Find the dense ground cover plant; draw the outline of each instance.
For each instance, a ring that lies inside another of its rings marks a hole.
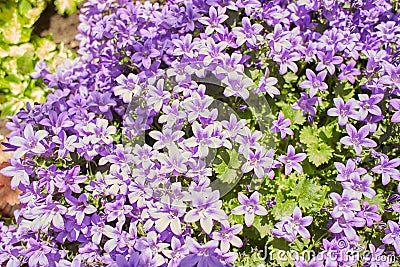
[[[41,38],[32,34],[34,24],[39,18],[47,6],[48,1],[42,0],[37,1],[21,0],[11,0],[0,2],[0,112],[0,116],[3,117],[14,114],[27,103],[42,102],[46,99],[46,94],[45,85],[38,80],[34,80],[30,75],[33,72],[35,64],[40,61],[47,62],[50,70],[54,71],[57,65],[63,62],[66,57],[72,58],[73,54],[62,46],[57,46],[50,37]],[[54,2],[60,14],[69,13],[76,11],[79,1],[74,0],[62,1],[58,0]]]
[[[394,266],[400,253],[399,206],[399,94],[400,72],[398,65],[399,19],[395,5],[387,1],[267,1],[167,1],[163,5],[122,1],[88,1],[82,9],[79,57],[58,67],[54,75],[42,64],[36,65],[36,73],[53,91],[45,103],[29,106],[12,117],[8,125],[13,131],[8,146],[14,153],[11,163],[2,173],[13,176],[12,186],[21,189],[21,209],[16,212],[14,225],[1,224],[0,259],[10,267],[26,263],[30,266],[275,266]],[[265,247],[268,251],[266,258],[261,257]]]

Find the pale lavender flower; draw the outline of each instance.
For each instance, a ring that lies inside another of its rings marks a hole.
[[[353,126],[351,124],[347,124],[346,126],[346,130],[349,136],[343,137],[339,141],[343,144],[347,146],[352,146],[356,152],[357,155],[360,155],[362,151],[362,147],[369,147],[367,148],[375,147],[377,146],[376,142],[368,138],[365,138],[368,136],[369,132],[369,127],[366,125],[362,127],[361,127],[359,131]]]
[[[235,235],[237,235],[242,231],[243,227],[241,224],[230,226],[229,223],[223,222],[225,223],[221,223],[221,230],[212,233],[211,235],[212,239],[216,240],[220,242],[220,247],[222,252],[228,252],[230,248],[230,245],[232,245],[239,248],[242,247],[243,243],[241,239],[240,238]]]
[[[31,124],[27,124],[24,129],[23,133],[23,137],[19,136],[14,136],[10,138],[9,143],[13,146],[17,147],[17,149],[14,153],[14,157],[20,158],[29,152],[35,154],[42,154],[46,152],[45,146],[41,142],[48,136],[48,132],[44,130],[40,130],[35,133]]]
[[[277,120],[275,120],[273,121],[273,125],[270,130],[271,130],[271,133],[276,133],[280,132],[282,134],[280,134],[282,139],[285,139],[287,134],[293,136],[294,133],[289,127],[291,123],[291,120],[289,119],[285,119],[284,116],[283,112],[279,112]]]
[[[392,244],[394,247],[397,254],[400,255],[400,229],[399,224],[391,220],[389,220],[388,223],[388,227],[385,231],[386,236],[382,239],[382,242],[385,244]]]
[[[306,75],[308,80],[306,80],[301,83],[300,83],[299,87],[303,88],[310,89],[309,93],[311,98],[315,95],[316,95],[319,90],[324,90],[329,89],[327,85],[324,81],[327,74],[327,71],[322,71],[316,75],[312,70],[308,69],[306,69]]]
[[[262,216],[266,216],[268,212],[267,211],[264,207],[258,204],[260,195],[256,190],[249,198],[243,194],[239,192],[238,199],[241,205],[237,207],[234,208],[231,212],[236,215],[244,215],[245,222],[246,226],[250,227],[253,224],[255,215]]]
[[[305,153],[301,153],[295,154],[295,150],[293,146],[289,144],[287,152],[287,155],[282,155],[278,157],[278,160],[282,162],[285,166],[285,175],[289,175],[292,171],[293,169],[300,173],[304,172],[303,171],[302,167],[299,163],[305,159],[306,158],[306,154]]]
[[[353,110],[358,106],[356,100],[352,99],[348,100],[345,105],[343,99],[339,98],[334,98],[333,100],[336,107],[334,108],[329,109],[327,113],[330,116],[338,116],[338,122],[339,126],[343,126],[347,124],[349,118],[357,119],[357,113]]]
[[[299,233],[303,238],[310,239],[310,234],[306,227],[310,225],[313,221],[313,217],[311,216],[302,217],[302,213],[299,207],[295,207],[292,217],[286,216],[281,218],[281,221],[275,224],[275,229],[272,229],[271,232],[274,236],[278,237],[283,238],[289,242],[293,242]]]

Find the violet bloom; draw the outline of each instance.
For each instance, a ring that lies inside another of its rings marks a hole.
[[[287,152],[287,155],[282,155],[278,157],[278,160],[282,162],[285,166],[285,175],[289,175],[292,171],[293,169],[300,173],[304,172],[303,171],[302,166],[298,163],[302,161],[306,158],[306,153],[301,153],[295,154],[295,150],[293,146],[289,144]]]
[[[169,198],[171,197],[165,196],[160,200],[164,203],[161,207],[157,207],[156,211],[149,211],[150,215],[155,219],[156,219],[155,224],[155,228],[160,234],[164,231],[169,227],[170,227],[172,234],[173,232],[176,236],[180,236],[182,234],[181,221],[180,217],[184,215],[186,211],[186,205],[181,201],[177,200],[173,200]]]
[[[247,123],[245,119],[241,119],[238,121],[237,117],[235,114],[231,114],[230,117],[229,121],[224,120],[224,121],[221,122],[221,125],[225,128],[227,133],[227,137],[231,138],[231,139],[235,140],[238,135],[246,125],[246,123]]]
[[[399,170],[395,169],[400,165],[400,158],[396,158],[391,160],[390,161],[388,157],[380,157],[380,163],[376,165],[376,166],[372,168],[372,172],[383,175],[382,176],[382,185],[386,185],[390,182],[390,178],[392,178],[396,180],[400,180],[400,174]]]
[[[383,95],[382,94],[378,94],[370,96],[366,94],[359,94],[358,96],[360,101],[359,102],[359,109],[358,113],[360,120],[362,120],[366,119],[367,115],[369,114],[377,116],[381,116],[382,114],[381,110],[377,104],[383,99]]]
[[[392,115],[391,119],[391,122],[396,122],[396,123],[400,122],[400,99],[391,99],[390,101],[390,105],[397,111]]]
[[[227,85],[224,90],[223,94],[227,97],[234,96],[239,96],[245,100],[249,98],[249,92],[247,88],[251,87],[254,83],[251,79],[244,75],[239,75],[235,72],[229,72],[226,78],[225,78],[221,81]]]
[[[358,242],[361,240],[360,239],[355,230],[354,227],[362,227],[365,225],[365,221],[363,218],[355,217],[351,219],[347,220],[346,220],[343,216],[338,219],[334,223],[329,230],[331,232],[335,234],[337,234],[344,233],[344,234],[349,240],[350,241]]]
[[[224,29],[222,25],[224,21],[228,20],[228,15],[225,14],[226,10],[226,8],[224,8],[218,7],[218,13],[214,6],[212,6],[209,10],[209,17],[203,17],[198,19],[199,22],[207,26],[205,32],[208,35],[210,35],[215,31],[219,33],[223,33]]]
[[[400,229],[399,224],[391,220],[389,220],[388,223],[388,227],[385,231],[386,236],[382,239],[382,242],[385,244],[392,244],[394,247],[397,254],[400,255]]]
[[[241,193],[238,194],[238,199],[241,205],[237,207],[234,208],[231,212],[236,215],[245,215],[244,217],[246,226],[249,227],[253,224],[255,215],[262,216],[266,216],[268,212],[267,211],[264,207],[258,204],[260,195],[256,190],[249,198],[243,194]]]
[[[79,175],[81,170],[79,165],[77,165],[73,167],[72,166],[71,170],[67,170],[65,171],[61,174],[56,175],[54,179],[57,187],[59,188],[59,192],[62,192],[60,193],[66,192],[70,190],[75,193],[80,193],[82,189],[80,185],[79,184],[83,183],[88,179],[87,176],[81,175]]]
[[[376,194],[375,190],[369,187],[371,186],[373,181],[373,177],[367,174],[362,177],[358,175],[353,175],[350,179],[350,181],[344,182],[342,182],[342,186],[344,190],[345,191],[349,191],[349,194],[354,196],[358,199],[361,200],[361,199],[363,195],[368,198],[372,199]]]
[[[336,178],[337,181],[343,182],[350,181],[351,177],[354,175],[362,175],[368,172],[363,168],[356,168],[356,163],[351,159],[349,159],[346,164],[345,166],[344,164],[337,162],[335,162],[334,165],[338,171],[339,173]]]
[[[108,215],[107,216],[107,222],[113,221],[117,219],[116,227],[121,230],[126,220],[126,215],[130,213],[133,209],[134,208],[130,205],[124,205],[126,201],[126,199],[124,196],[120,196],[120,197],[112,202],[106,203],[105,206],[105,210]]]
[[[296,52],[289,52],[289,50],[283,50],[283,52],[274,56],[273,59],[276,63],[277,62],[280,67],[279,70],[279,74],[282,75],[286,74],[288,70],[288,68],[291,70],[295,73],[298,71],[298,67],[296,63],[296,61],[300,61],[300,55]]]
[[[269,75],[269,69],[267,68],[265,73],[263,77],[261,77],[257,88],[253,91],[256,93],[266,92],[271,98],[274,98],[275,95],[280,95],[280,90],[275,86],[278,82],[278,79],[274,77],[268,77]]]
[[[259,24],[255,24],[251,25],[250,19],[248,17],[244,17],[243,19],[242,17],[242,27],[236,27],[231,30],[236,34],[237,38],[236,43],[240,46],[246,42],[248,46],[256,46],[258,37],[263,28],[263,26]]]
[[[73,122],[69,120],[67,112],[63,112],[60,114],[56,114],[58,113],[53,110],[49,111],[49,119],[45,118],[38,123],[40,124],[51,128],[54,133],[54,134],[58,135],[61,131],[63,129],[65,130],[74,125],[74,123]]]
[[[292,108],[295,110],[302,110],[303,114],[305,114],[308,112],[312,117],[316,115],[317,110],[315,106],[316,104],[320,102],[320,98],[315,96],[313,97],[309,97],[308,93],[302,92],[300,94],[300,97],[297,102],[292,105]]]
[[[160,55],[160,51],[153,47],[153,45],[151,39],[147,39],[144,43],[143,45],[139,42],[132,47],[134,47],[136,52],[131,56],[131,59],[140,66],[142,66],[142,64],[145,69],[150,69],[151,63],[152,58],[156,58]]]
[[[223,222],[225,223],[221,223],[221,230],[212,233],[211,235],[212,239],[219,241],[220,241],[220,245],[222,253],[223,252],[228,252],[231,244],[236,247],[241,248],[243,244],[242,240],[238,237],[235,235],[237,235],[242,231],[243,227],[241,224],[233,225],[235,226],[230,226],[229,223]]]
[[[360,155],[362,151],[362,147],[369,147],[367,148],[375,147],[377,146],[376,142],[370,139],[366,138],[368,136],[369,132],[369,127],[366,125],[362,127],[361,127],[359,131],[353,126],[351,124],[347,124],[346,126],[346,130],[349,136],[343,137],[340,140],[341,143],[347,146],[352,146],[355,150],[357,155]]]
[[[75,145],[78,138],[76,135],[67,136],[66,132],[63,130],[57,135],[59,136],[53,136],[52,141],[57,144],[59,144],[58,155],[59,158],[65,158],[69,152],[74,152],[76,148]]]
[[[81,194],[77,199],[72,196],[69,194],[65,194],[65,198],[67,202],[67,203],[71,205],[68,209],[67,215],[69,215],[75,217],[78,224],[78,225],[82,225],[82,223],[86,215],[89,215],[94,213],[97,209],[92,205],[87,203],[87,194]]]
[[[10,160],[11,166],[8,166],[0,170],[0,174],[10,177],[12,177],[11,184],[11,189],[15,190],[18,187],[22,184],[23,185],[28,186],[30,183],[29,174],[33,173],[32,172],[31,168],[24,166],[19,158],[12,157]]]
[[[354,213],[361,210],[360,204],[358,199],[355,198],[352,194],[352,193],[347,190],[345,190],[341,196],[338,194],[334,192],[330,194],[330,196],[333,200],[334,206],[333,212],[332,210],[331,215],[334,219],[339,219],[342,215],[347,220],[353,219],[355,215]]]
[[[308,80],[306,80],[301,83],[300,83],[299,87],[303,88],[310,89],[310,97],[312,97],[317,94],[318,90],[324,90],[329,89],[327,85],[324,81],[327,74],[327,71],[323,71],[319,73],[316,75],[312,70],[308,69],[306,69],[306,75]]]
[[[171,242],[171,250],[166,250],[165,248],[162,252],[166,257],[170,259],[170,261],[168,265],[168,267],[176,267],[180,264],[179,263],[185,256],[189,254],[189,250],[186,246],[186,245],[181,243],[181,242],[178,238],[174,237],[172,237]]]
[[[390,258],[385,255],[384,254],[385,250],[385,246],[383,245],[382,245],[377,248],[372,244],[369,244],[368,247],[369,247],[368,254],[364,256],[362,260],[363,260],[364,266],[375,267],[389,267],[389,265],[395,262],[391,262]]]
[[[30,214],[26,217],[28,218],[32,217],[35,218],[30,225],[30,229],[33,231],[37,231],[40,229],[47,234],[50,223],[57,229],[64,230],[64,222],[63,215],[67,213],[67,208],[61,204],[57,202],[53,202],[51,194],[46,197],[45,203],[41,205],[36,206],[31,209]]]
[[[317,55],[319,60],[318,64],[316,68],[316,71],[320,71],[326,68],[331,75],[333,75],[335,72],[335,65],[337,65],[343,62],[343,58],[340,56],[334,56],[333,51],[317,51]]]
[[[265,147],[261,147],[260,149],[257,148],[255,152],[251,151],[249,151],[245,153],[245,157],[248,161],[247,162],[243,164],[241,169],[243,173],[247,173],[251,171],[252,170],[254,170],[254,172],[259,179],[264,178],[265,172],[264,170],[269,168],[272,166],[273,162],[272,158],[270,158],[266,155],[266,151]]]
[[[42,154],[46,152],[45,148],[41,141],[47,136],[48,136],[48,132],[44,130],[40,130],[35,133],[31,124],[27,124],[24,129],[23,133],[23,137],[19,136],[14,136],[10,138],[9,143],[13,146],[17,147],[17,149],[14,153],[14,157],[20,158],[29,152],[35,154]]]
[[[341,67],[340,65],[341,72],[338,76],[338,80],[341,81],[346,79],[352,84],[354,84],[355,80],[355,77],[353,76],[357,76],[361,74],[360,70],[354,67],[356,63],[354,60],[352,60],[347,64],[349,65],[341,64]]]
[[[327,111],[328,116],[338,116],[338,122],[339,126],[343,126],[348,123],[348,118],[357,119],[357,113],[353,110],[358,106],[356,100],[352,99],[351,99],[345,103],[344,103],[343,99],[339,98],[334,98],[333,100],[336,107],[332,108]]]
[[[375,213],[378,211],[378,205],[376,204],[370,205],[367,201],[363,201],[363,208],[357,214],[357,216],[366,220],[366,225],[371,228],[374,222],[374,221],[378,222],[382,220],[382,218],[379,214]]]
[[[289,127],[291,123],[291,120],[289,119],[285,119],[284,116],[283,112],[279,112],[277,120],[275,120],[273,121],[273,125],[270,130],[271,130],[271,133],[276,133],[280,132],[281,133],[281,137],[282,139],[286,138],[286,136],[287,134],[293,136],[294,133]]]
[[[313,217],[311,216],[302,217],[302,213],[299,207],[295,207],[292,217],[286,216],[282,217],[280,222],[274,225],[276,228],[271,230],[272,234],[277,237],[283,238],[289,242],[293,242],[299,233],[303,238],[310,239],[310,234],[306,227],[310,225],[313,221]]]
[[[126,78],[126,76],[122,74],[115,79],[116,81],[119,85],[114,87],[113,91],[116,96],[122,96],[124,103],[129,103],[132,101],[132,97],[138,97],[140,94],[142,90],[139,84],[139,78],[136,74],[130,73]]]
[[[210,234],[212,230],[214,223],[213,221],[219,221],[219,222],[227,220],[227,216],[223,210],[221,209],[222,205],[222,201],[218,200],[220,196],[219,191],[215,191],[205,197],[202,193],[196,193],[192,194],[191,200],[193,207],[184,217],[184,221],[190,223],[200,221],[201,228],[208,234]]]
[[[317,257],[319,256],[313,258],[308,261],[308,260],[301,256],[294,260],[295,267],[325,267],[323,259],[320,258],[322,257]]]
[[[223,267],[224,265],[219,260],[215,251],[218,246],[218,241],[212,240],[203,245],[201,245],[191,237],[186,237],[185,242],[186,247],[189,249],[190,253],[189,255],[182,259],[178,267],[185,267],[204,266]]]
[[[219,138],[213,136],[214,127],[213,125],[209,125],[204,128],[196,121],[192,124],[192,129],[194,136],[188,139],[184,142],[186,146],[191,147],[197,147],[198,149],[197,153],[193,156],[197,156],[201,158],[206,158],[209,153],[209,148],[214,148],[214,149],[219,147],[223,144]]]

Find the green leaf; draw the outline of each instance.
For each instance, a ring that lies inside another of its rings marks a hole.
[[[319,166],[324,163],[326,163],[332,158],[334,150],[329,146],[326,144],[321,142],[317,143],[308,144],[306,150],[308,158],[314,165],[318,167]]]
[[[253,225],[258,231],[260,233],[260,237],[263,238],[271,233],[269,232],[275,227],[272,225],[267,223],[266,217],[264,217],[256,216]]]
[[[65,14],[69,15],[70,14],[77,11],[77,5],[79,2],[80,1],[72,0],[55,0],[55,2],[54,3],[57,8],[58,13],[62,15]]]
[[[303,177],[293,188],[291,195],[295,196],[297,199],[300,207],[304,209],[309,209],[318,211],[323,204],[325,196],[329,188],[325,186],[322,186],[310,180],[305,177]]]
[[[291,216],[293,213],[294,208],[298,205],[297,204],[294,200],[289,200],[282,203],[278,202],[278,199],[277,201],[277,205],[275,205],[272,209],[272,213],[277,220],[280,220],[282,217],[287,216]]]
[[[318,143],[318,133],[317,129],[315,125],[311,126],[307,126],[303,128],[302,129],[300,132],[300,139],[301,143],[309,145],[310,144]]]
[[[221,159],[221,164],[216,164],[215,163],[214,168],[217,174],[217,178],[221,180],[222,182],[227,183],[232,183],[236,181],[236,179],[240,173],[240,167],[242,166],[242,162],[239,159],[239,155],[237,151],[233,149],[234,150],[227,150],[228,158],[230,159],[228,159],[222,155],[222,153],[217,157]]]
[[[282,108],[282,112],[284,113],[285,117],[285,118],[289,118],[291,121],[291,125],[298,124],[300,125],[304,123],[306,119],[305,118],[301,110],[294,110],[289,104],[285,104]]]

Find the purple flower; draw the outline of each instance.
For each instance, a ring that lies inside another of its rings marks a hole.
[[[341,64],[341,67],[340,65],[341,72],[338,76],[338,79],[339,81],[347,79],[351,84],[354,84],[355,80],[354,76],[357,76],[361,74],[360,70],[354,67],[356,63],[354,60],[352,60],[347,64],[349,65]]]
[[[268,77],[269,75],[269,69],[267,68],[264,76],[260,78],[260,80],[258,86],[254,91],[256,93],[266,92],[272,98],[274,98],[275,95],[280,95],[280,90],[275,86],[278,82],[278,79],[274,77]]]
[[[366,119],[367,115],[369,114],[377,116],[381,116],[382,114],[381,110],[377,104],[382,100],[383,96],[379,94],[370,96],[370,97],[366,94],[359,94],[358,96],[360,101],[359,102],[359,109],[358,113],[360,120],[362,120]]]
[[[368,198],[372,199],[376,194],[375,190],[371,189],[370,187],[373,181],[373,177],[367,174],[362,177],[358,175],[353,175],[350,179],[350,181],[344,182],[342,182],[342,186],[344,190],[344,191],[348,190],[350,195],[354,195],[357,199],[361,200],[361,199],[363,195]]]
[[[287,155],[282,155],[278,157],[278,160],[282,162],[285,166],[285,175],[289,175],[292,171],[293,169],[300,173],[304,172],[303,171],[302,166],[298,163],[302,161],[306,158],[306,153],[301,153],[295,154],[295,150],[293,146],[289,144],[287,152]]]
[[[254,170],[254,172],[259,179],[264,178],[265,174],[265,169],[267,169],[272,166],[273,162],[272,158],[269,158],[266,154],[267,150],[263,147],[259,148],[261,149],[256,149],[256,151],[255,152],[251,151],[245,152],[244,155],[245,157],[248,161],[243,164],[241,169],[243,173],[247,173],[251,171],[252,170]]]
[[[273,121],[273,125],[271,128],[271,133],[276,133],[280,132],[281,133],[281,137],[282,139],[286,138],[286,136],[287,134],[293,136],[294,133],[289,127],[291,123],[291,120],[289,119],[285,119],[284,116],[283,112],[279,112],[278,119]]]
[[[315,74],[312,70],[308,69],[306,69],[306,75],[308,80],[304,81],[298,85],[302,88],[305,88],[310,89],[310,97],[313,97],[316,93],[317,95],[318,90],[324,90],[329,89],[327,85],[324,81],[327,74],[327,71],[323,71],[319,73],[316,76]]]
[[[376,213],[378,210],[378,205],[376,204],[370,205],[367,201],[363,201],[363,208],[357,214],[357,216],[366,220],[366,224],[368,227],[372,227],[374,221],[378,222],[381,221],[382,217]]]
[[[150,38],[144,42],[144,44],[138,43],[135,44],[134,47],[136,51],[131,57],[132,60],[140,66],[142,66],[142,64],[145,69],[149,69],[151,66],[151,62],[152,58],[156,58],[156,57],[160,56],[160,51],[153,47],[153,45]]]
[[[11,181],[11,187],[14,191],[18,186],[19,188],[21,184],[27,186],[30,184],[29,174],[33,173],[32,172],[31,168],[24,166],[19,158],[12,157],[10,160],[11,166],[8,166],[0,170],[1,174],[6,176],[13,177]]]
[[[382,157],[381,155],[380,159],[380,163],[376,165],[376,166],[372,168],[372,172],[383,175],[382,176],[382,185],[386,185],[390,182],[390,178],[392,178],[396,180],[400,180],[400,174],[399,170],[395,169],[400,165],[400,159],[398,158],[390,160],[389,159],[388,157]]]
[[[352,176],[354,175],[358,175],[359,176],[365,174],[367,171],[363,168],[356,168],[356,166],[355,162],[351,159],[349,159],[346,164],[346,167],[344,164],[337,162],[334,163],[335,166],[339,173],[336,178],[337,181],[343,182],[350,181]]]
[[[126,78],[126,76],[122,74],[116,78],[116,82],[120,85],[113,87],[113,91],[116,96],[122,96],[122,98],[125,103],[129,103],[132,101],[132,97],[138,97],[142,91],[140,86],[139,84],[139,80],[138,76],[132,73],[130,73]]]
[[[345,104],[342,98],[334,98],[333,100],[336,107],[337,108],[332,108],[328,110],[327,114],[330,116],[338,116],[338,122],[339,126],[343,126],[347,124],[348,120],[348,118],[352,118],[354,119],[358,118],[356,116],[357,114],[353,109],[357,107],[357,103],[355,99],[351,99]]]
[[[75,217],[78,224],[79,225],[81,225],[86,215],[88,215],[92,214],[98,210],[94,206],[87,203],[87,194],[81,194],[77,199],[70,195],[71,194],[66,194],[65,198],[67,202],[67,203],[71,205],[68,209],[67,215],[69,215]]]
[[[185,242],[186,247],[189,249],[190,253],[189,255],[182,259],[178,267],[184,267],[205,266],[222,267],[224,266],[217,257],[217,255],[215,251],[218,246],[218,241],[212,240],[203,245],[201,245],[191,237],[186,237]]]
[[[227,76],[227,77],[222,80],[227,86],[224,91],[224,96],[228,97],[233,96],[239,96],[245,100],[249,98],[249,92],[247,88],[253,85],[254,84],[252,80],[246,76],[240,75],[234,72],[229,72]]]
[[[365,225],[365,221],[363,218],[355,217],[351,219],[347,220],[342,216],[334,222],[334,223],[329,230],[331,232],[335,234],[345,233],[343,234],[351,241],[358,242],[360,239],[357,233],[353,227],[362,227]]]
[[[365,137],[368,136],[369,132],[369,127],[366,125],[362,127],[361,127],[359,131],[353,126],[351,124],[347,124],[346,126],[346,130],[349,136],[343,137],[340,140],[341,143],[348,146],[352,146],[355,150],[357,155],[360,155],[362,151],[362,147],[369,147],[367,148],[375,147],[377,146],[376,142]]]
[[[186,245],[181,243],[181,242],[178,238],[174,237],[172,237],[171,242],[171,249],[173,250],[168,250],[164,249],[162,252],[166,257],[170,259],[170,262],[168,266],[178,266],[178,265],[182,258],[189,254],[189,250],[186,246]]]
[[[310,239],[310,234],[306,227],[310,225],[313,221],[313,217],[311,216],[302,217],[302,213],[299,207],[295,207],[292,217],[286,216],[282,217],[280,222],[275,225],[275,229],[271,230],[272,234],[277,237],[283,238],[289,242],[293,242],[299,233],[303,238]]]
[[[297,102],[292,105],[292,108],[295,110],[302,110],[303,112],[303,114],[309,113],[310,115],[311,116],[315,116],[317,111],[315,107],[316,104],[320,102],[320,98],[315,96],[313,97],[309,97],[308,93],[302,92],[300,93],[300,97]]]
[[[240,46],[246,42],[248,46],[252,47],[256,46],[258,39],[260,39],[258,34],[262,31],[263,27],[263,26],[259,24],[255,24],[251,25],[250,19],[248,17],[244,17],[242,20],[242,27],[236,27],[231,30],[234,32],[237,37],[236,43]]]
[[[382,239],[382,242],[385,244],[392,244],[394,247],[397,254],[400,255],[400,229],[399,224],[391,220],[389,220],[388,223],[388,227],[385,231],[386,236]]]
[[[29,152],[35,154],[42,154],[46,152],[45,148],[41,141],[48,136],[48,132],[44,130],[40,130],[35,133],[31,124],[27,124],[24,129],[23,137],[19,136],[14,136],[10,138],[9,143],[13,146],[17,147],[17,149],[14,153],[14,157],[20,158],[24,155]]]
[[[228,252],[231,244],[236,247],[240,248],[243,244],[242,240],[238,237],[235,235],[237,235],[242,231],[243,227],[241,224],[233,225],[235,226],[230,226],[229,223],[221,223],[221,230],[212,233],[211,235],[212,239],[216,240],[221,242],[220,243],[221,251],[226,252]]]
[[[253,224],[255,215],[262,216],[268,215],[267,214],[267,210],[262,206],[258,204],[259,202],[259,194],[256,190],[249,198],[243,194],[239,192],[238,199],[241,205],[237,207],[234,208],[231,212],[236,215],[245,215],[244,217],[246,226],[250,227]]]
[[[218,13],[215,7],[211,6],[209,10],[209,17],[203,17],[198,19],[199,22],[207,26],[205,32],[208,35],[210,35],[215,31],[219,33],[223,33],[224,27],[223,29],[222,23],[228,19],[228,15],[225,15],[226,9],[227,8],[224,8],[218,7]]]
[[[202,228],[207,234],[210,234],[214,225],[213,221],[224,221],[227,219],[227,215],[225,213],[221,208],[222,206],[222,202],[219,198],[219,191],[215,191],[205,196],[202,192],[194,193],[191,198],[191,202],[194,208],[185,215],[184,220],[186,222],[191,223],[199,221]]]
[[[390,101],[390,105],[397,111],[392,115],[391,122],[400,122],[400,99],[391,99]]]
[[[317,67],[316,66],[316,71],[320,71],[326,68],[331,75],[333,75],[335,72],[335,65],[337,65],[343,62],[343,58],[339,56],[334,56],[333,52],[331,51],[317,51],[317,55],[319,60]]]
[[[335,219],[339,219],[342,215],[347,220],[354,218],[355,214],[353,213],[361,210],[360,204],[358,199],[354,197],[351,191],[345,190],[341,196],[335,192],[330,194],[330,196],[333,200],[334,204],[334,208],[332,212],[331,211],[331,216]]]

